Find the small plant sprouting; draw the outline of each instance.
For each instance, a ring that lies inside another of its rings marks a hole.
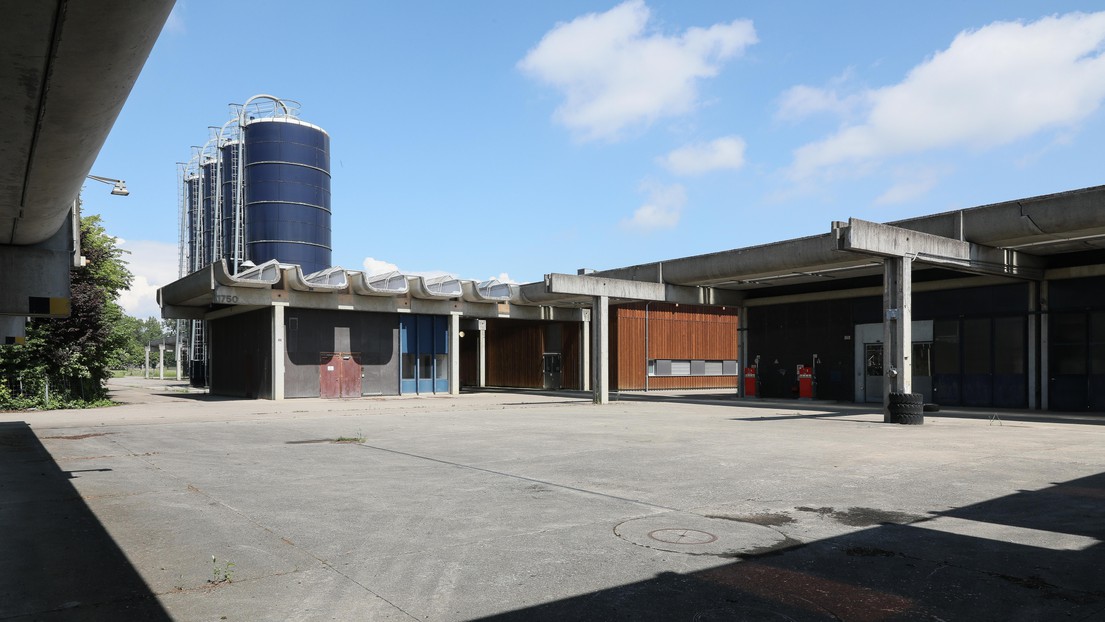
[[[225,561],[221,567],[213,554],[211,559],[212,565],[212,578],[209,583],[214,584],[227,583],[231,583],[233,579],[233,569],[236,565],[230,561]]]
[[[365,440],[365,436],[362,430],[358,430],[354,436],[340,436],[333,442],[338,443],[363,443]]]

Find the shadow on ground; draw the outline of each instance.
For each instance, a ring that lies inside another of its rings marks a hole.
[[[55,462],[26,423],[0,423],[0,534],[0,620],[120,620],[169,621],[169,617],[156,598],[70,482],[72,478],[89,475],[89,471],[64,471]]]
[[[485,618],[489,622],[573,620],[803,621],[842,620],[853,622],[983,620],[1020,621],[1060,620],[1087,621],[1105,618],[1105,473],[1034,491],[1027,491],[927,517],[903,517],[899,523],[886,523],[851,534],[725,562],[709,570],[688,574],[663,573],[652,579]],[[987,535],[1006,533],[1004,541],[968,535],[981,522]],[[851,514],[820,507],[826,519]]]

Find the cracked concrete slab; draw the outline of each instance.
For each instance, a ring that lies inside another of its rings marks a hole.
[[[0,620],[315,620],[319,619],[428,620],[816,620],[1089,619],[1105,614],[1105,503],[1105,426],[1047,419],[990,427],[985,418],[933,415],[923,427],[881,424],[881,413],[811,404],[749,405],[724,400],[626,400],[602,408],[570,395],[487,393],[441,399],[236,401],[168,391],[164,383],[127,380],[126,406],[98,410],[0,414],[0,589]]]

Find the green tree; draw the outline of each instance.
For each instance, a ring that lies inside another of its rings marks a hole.
[[[28,323],[25,344],[0,348],[0,372],[15,391],[0,391],[0,400],[7,400],[6,407],[73,407],[100,403],[107,398],[106,379],[111,376],[110,367],[124,356],[126,345],[124,335],[119,329],[125,315],[117,303],[119,293],[130,286],[133,277],[122,258],[125,252],[116,245],[116,239],[107,234],[98,215],[82,217],[80,234],[82,255],[86,258],[85,266],[71,269],[71,312],[68,318],[35,318]]]
[[[159,355],[157,345],[162,339],[171,338],[175,333],[175,319],[170,325],[152,316],[142,320],[125,314],[115,328],[119,334],[123,347],[119,354],[118,360],[112,362],[112,368],[143,367],[147,345],[152,345],[149,362],[151,368],[156,367]],[[169,345],[166,350],[165,361],[166,366],[175,366],[175,350]]]

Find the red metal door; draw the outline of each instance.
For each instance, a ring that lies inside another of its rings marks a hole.
[[[320,358],[320,398],[338,398],[342,397],[342,365],[343,361],[340,353],[321,353]]]
[[[359,397],[362,395],[361,388],[361,378],[362,372],[359,360],[359,353],[342,353],[339,358],[340,362],[341,377],[340,396],[344,398]]]

